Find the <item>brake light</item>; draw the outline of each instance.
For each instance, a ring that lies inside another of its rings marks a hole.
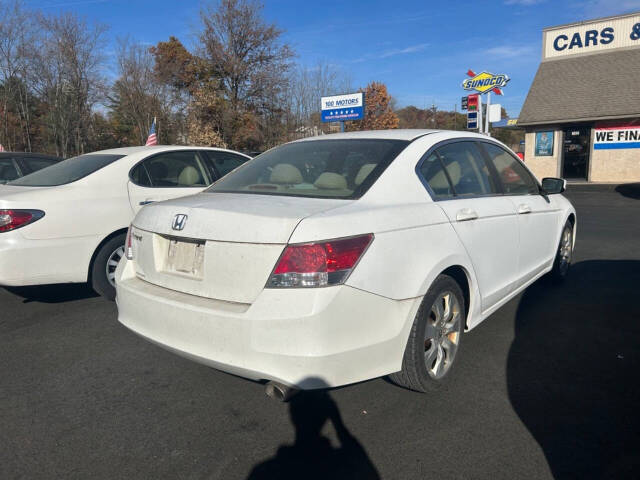
[[[133,260],[134,255],[133,254],[132,237],[132,233],[133,225],[131,224],[128,229],[126,238],[125,247],[125,255],[128,260]]]
[[[373,239],[373,233],[359,236],[332,240],[323,242],[292,245],[288,245],[282,254],[267,283],[267,287],[275,288],[292,287],[317,287],[340,284],[346,280],[356,264]]]
[[[40,210],[18,209],[0,209],[0,232],[4,232],[13,230],[20,228],[36,221],[44,216],[44,212]]]

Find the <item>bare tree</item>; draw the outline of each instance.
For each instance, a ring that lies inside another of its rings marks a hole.
[[[320,102],[322,96],[343,94],[351,92],[351,82],[349,77],[336,67],[319,61],[315,66],[310,68],[299,66],[290,73],[287,108],[289,113],[288,130],[294,133],[293,138],[307,136],[321,131],[320,112]]]
[[[24,7],[20,0],[4,1],[0,0],[0,64],[0,81],[2,85],[2,95],[1,104],[2,114],[1,139],[9,148],[22,147],[31,152],[32,144],[32,129],[29,84],[30,84],[29,69],[34,53],[33,47],[35,34],[34,24],[32,15]],[[19,128],[18,132],[10,131],[10,118],[12,114],[16,118]]]
[[[103,59],[100,53],[106,27],[97,24],[89,25],[74,14],[67,13],[56,16],[38,15],[38,22],[41,29],[41,37],[34,65],[34,77],[36,90],[47,107],[46,118],[50,141],[54,144],[56,153],[61,156],[67,156],[72,153],[83,153],[94,106],[103,98],[105,90],[102,73]]]
[[[154,71],[154,58],[148,49],[127,39],[120,39],[118,43],[117,64],[119,76],[112,88],[112,93],[109,97],[112,109],[122,122],[133,127],[134,136],[138,138],[136,143],[144,144],[154,117],[160,117],[162,125],[167,126],[170,120],[171,114],[169,101],[171,97],[168,86],[164,83],[159,82]],[[163,136],[166,140],[168,135],[163,132]]]
[[[223,97],[228,103],[223,132],[226,142],[235,146],[243,142],[236,133],[243,130],[252,131],[256,129],[244,129],[247,121],[259,128],[266,144],[273,143],[276,137],[280,136],[283,125],[282,97],[287,88],[288,72],[293,53],[289,46],[281,41],[282,31],[272,24],[268,24],[262,17],[262,6],[254,0],[221,0],[220,2],[203,7],[200,14],[203,26],[203,30],[200,36],[200,56],[210,64],[212,75],[220,80]]]

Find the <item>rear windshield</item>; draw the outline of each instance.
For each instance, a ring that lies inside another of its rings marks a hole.
[[[244,193],[315,197],[320,198],[358,198],[370,187],[391,162],[410,142],[397,140],[357,139],[345,139],[343,140],[313,140],[286,144],[268,151],[230,173],[212,185],[206,192]]]
[[[32,186],[54,186],[66,184],[76,181],[102,168],[123,157],[125,155],[101,154],[87,154],[68,159],[42,169],[18,179],[10,182],[11,185]]]

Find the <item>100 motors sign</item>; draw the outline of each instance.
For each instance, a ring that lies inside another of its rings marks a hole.
[[[359,92],[357,93],[349,94],[325,97],[321,97],[321,118],[322,122],[331,122],[353,120],[358,120],[364,118],[364,93]]]

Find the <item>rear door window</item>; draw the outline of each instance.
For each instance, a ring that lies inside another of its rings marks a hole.
[[[497,145],[486,143],[481,144],[487,152],[497,172],[505,194],[514,195],[518,195],[535,194],[539,193],[537,183],[521,163],[504,149]]]
[[[436,151],[446,171],[452,187],[455,196],[479,196],[494,195],[500,191],[495,184],[492,176],[479,148],[474,142],[468,141],[447,144],[437,149]]]
[[[17,167],[14,162],[12,158],[2,158],[0,161],[0,183],[5,183],[16,179],[20,177],[20,173],[18,172]]]
[[[219,178],[224,176],[247,161],[246,157],[228,152],[218,151],[203,151],[206,157],[214,176]]]
[[[148,172],[145,166],[144,161],[133,168],[130,175],[131,180],[137,185],[145,187],[152,187],[151,180]]]
[[[159,154],[145,160],[132,169],[130,176],[132,181],[140,186],[166,188],[171,187],[207,187],[211,182],[202,162],[196,151],[173,151]]]
[[[434,195],[438,198],[445,198],[452,197],[454,193],[442,162],[437,153],[433,152],[423,162],[420,168],[420,171],[424,180],[426,181]]]

